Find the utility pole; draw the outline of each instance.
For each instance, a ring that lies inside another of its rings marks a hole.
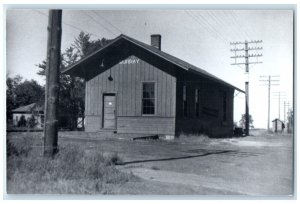
[[[286,114],[289,110],[289,105],[290,105],[289,101],[284,101],[284,123],[286,123]],[[287,110],[286,108],[287,106]]]
[[[273,92],[275,98],[274,99],[278,100],[278,119],[280,119],[280,117],[281,113],[280,115],[281,109],[281,100],[282,100],[286,99],[286,95],[285,92]]]
[[[264,86],[267,85],[268,87],[268,116],[267,129],[269,132],[270,128],[270,96],[271,86],[278,85],[279,85],[278,83],[277,85],[278,82],[279,83],[279,79],[276,78],[280,76],[272,76],[268,75],[270,76],[260,76],[260,82],[263,82],[264,84],[260,84]],[[272,83],[272,82],[276,82],[277,83],[276,84]],[[274,78],[276,79],[272,79],[272,77]],[[268,84],[265,84],[266,82]]]
[[[262,57],[262,54],[257,53],[258,50],[262,50],[262,47],[257,47],[257,43],[262,43],[262,40],[247,41],[247,40],[243,42],[231,42],[230,45],[235,47],[234,48],[229,50],[233,52],[234,52],[234,56],[230,57],[234,59],[234,63],[230,64],[232,65],[245,65],[245,71],[247,75],[248,80],[246,80],[245,85],[245,124],[245,133],[247,137],[249,134],[249,65],[252,64],[258,64],[263,62],[258,61],[258,57]],[[254,47],[249,47],[249,44],[256,44],[256,46]],[[251,58],[256,58],[256,61],[251,61],[248,59],[253,59]],[[244,54],[238,54],[242,52],[244,52]],[[238,61],[238,59],[242,60],[243,61]]]
[[[61,31],[62,10],[49,10],[48,28],[47,53],[46,77],[45,110],[44,140],[44,156],[49,157],[53,157],[58,150],[58,107],[59,85],[59,79],[60,57],[61,41],[61,37],[62,29]]]

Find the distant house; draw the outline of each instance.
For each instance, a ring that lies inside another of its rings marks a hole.
[[[35,120],[35,128],[41,128],[43,127],[44,117],[44,110],[43,106],[40,106],[35,103],[30,104],[25,106],[22,106],[13,110],[12,109],[13,119],[13,125],[16,127],[21,125],[25,125],[27,126],[30,119],[31,118],[33,117]],[[25,118],[25,124],[20,124],[22,123]]]
[[[283,121],[282,121],[279,119],[274,119],[272,122],[272,131],[276,133],[278,132],[282,132],[283,131],[285,126]]]
[[[151,46],[124,35],[121,35],[105,46],[88,56],[62,71],[65,74],[84,78],[86,82],[85,101],[85,130],[89,132],[104,131],[111,131],[121,133],[131,133],[177,135],[181,133],[205,133],[214,136],[228,136],[233,134],[233,103],[235,91],[244,92],[211,74],[182,60],[161,51],[161,35],[151,35]],[[175,44],[180,47],[180,41]]]

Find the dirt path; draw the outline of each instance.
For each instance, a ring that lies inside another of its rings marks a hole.
[[[292,195],[292,156],[291,143],[290,139],[277,137],[267,138],[250,138],[239,139],[213,140],[210,145],[218,149],[222,147],[232,151],[224,154],[202,154],[207,156],[199,156],[182,159],[172,160],[164,159],[166,155],[161,155],[159,159],[154,159],[149,162],[135,162],[137,163],[118,167],[120,170],[131,173],[145,180],[160,183],[167,185],[177,185],[185,186],[202,195],[204,194],[202,189],[206,189],[207,194],[213,195],[216,191],[218,195],[241,195],[258,196],[281,195]],[[191,151],[193,155],[196,151]],[[172,155],[176,154],[173,151]],[[178,148],[176,152],[178,155]]]
[[[216,191],[223,192],[224,194],[239,195],[239,194],[244,195],[260,195],[253,192],[239,190],[238,186],[233,186],[232,183],[228,184],[224,180],[220,178],[208,179],[207,177],[194,174],[182,173],[160,170],[155,170],[144,168],[139,168],[123,169],[121,170],[128,173],[132,173],[137,176],[143,179],[151,181],[155,181],[160,182],[172,184],[185,185],[195,190],[200,187],[201,188],[206,188]]]

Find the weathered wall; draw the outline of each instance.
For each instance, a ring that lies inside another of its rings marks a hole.
[[[234,90],[226,87],[217,83],[199,76],[188,74],[182,74],[178,76],[177,89],[176,124],[176,134],[182,134],[180,133],[188,134],[195,133],[197,134],[202,133],[218,137],[228,136],[232,135],[233,125],[233,96]],[[183,111],[183,85],[185,84],[187,88],[187,104],[188,102],[187,116],[184,116]],[[200,89],[199,116],[196,116],[195,101],[195,89]],[[223,121],[223,94],[225,91],[227,93],[226,108],[226,121]]]
[[[103,93],[115,93],[117,102],[116,112],[117,120],[117,131],[123,133],[127,132],[138,133],[144,131],[151,133],[157,133],[161,132],[167,134],[174,134],[175,130],[175,114],[176,78],[170,74],[161,70],[141,59],[131,55],[130,57],[117,64],[100,74],[86,82],[85,114],[86,120],[86,131],[99,131],[102,127],[102,119],[103,97]],[[156,111],[155,116],[142,116],[142,82],[156,82]],[[113,78],[113,82],[108,80],[110,73]],[[168,71],[172,74],[172,69]]]

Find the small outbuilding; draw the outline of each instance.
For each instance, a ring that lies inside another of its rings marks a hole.
[[[233,115],[234,91],[245,92],[201,69],[173,56],[161,51],[161,35],[151,35],[151,45],[146,44],[125,35],[120,35],[105,46],[62,71],[65,74],[84,78],[86,82],[85,99],[85,128],[86,132],[109,131],[123,133],[155,134],[172,135],[195,133],[203,133],[213,136],[231,136],[233,132]]]
[[[13,126],[17,127],[20,126],[29,126],[30,120],[32,121],[31,124],[33,127],[31,128],[43,128],[44,116],[44,111],[43,106],[41,106],[35,103],[30,104],[25,106],[22,106],[13,110],[12,109],[13,119]]]
[[[284,131],[285,126],[284,122],[279,119],[278,120],[277,118],[273,120],[272,123],[272,131],[276,133],[280,132],[280,133]]]

